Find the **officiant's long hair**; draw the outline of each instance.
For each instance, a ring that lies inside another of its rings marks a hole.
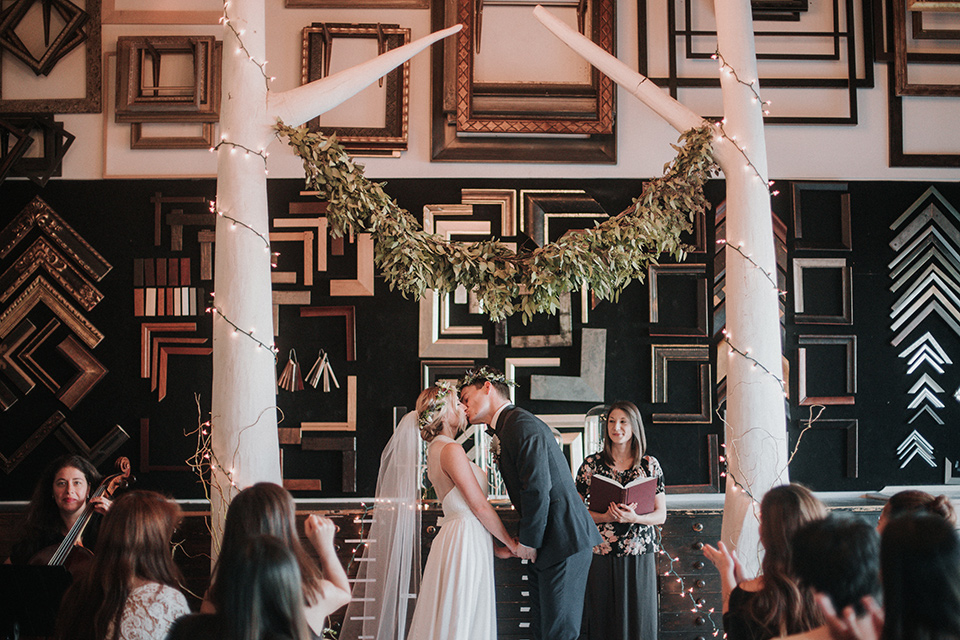
[[[634,403],[627,401],[618,401],[609,406],[604,423],[603,438],[603,449],[601,453],[601,459],[607,466],[614,467],[614,461],[612,455],[612,444],[608,435],[609,425],[607,421],[611,413],[618,409],[624,412],[627,416],[631,426],[632,435],[631,442],[631,450],[633,458],[633,468],[639,467],[646,450],[646,440],[643,422],[640,412]]]

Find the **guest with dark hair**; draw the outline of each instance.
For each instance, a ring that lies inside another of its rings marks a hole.
[[[258,535],[239,542],[220,554],[218,562],[218,575],[221,586],[216,592],[216,614],[197,614],[184,617],[177,621],[167,636],[167,640],[192,640],[200,638],[212,640],[309,640],[310,636],[304,613],[303,589],[299,563],[295,555],[284,542],[270,535]]]
[[[872,624],[862,598],[878,596],[880,591],[879,536],[873,526],[858,518],[833,514],[824,519],[810,522],[802,526],[792,538],[792,565],[794,574],[802,587],[827,596],[840,609],[852,606],[856,615],[854,624],[865,628]],[[828,627],[824,625],[811,630],[787,637],[791,640],[826,640],[831,636]]]
[[[955,526],[957,521],[955,511],[949,499],[944,495],[935,496],[919,490],[906,490],[897,493],[890,497],[882,511],[877,526],[878,531],[882,533],[890,519],[906,513],[925,513],[941,517]]]
[[[99,485],[101,477],[94,466],[85,458],[78,455],[64,455],[51,462],[42,473],[36,485],[23,522],[20,527],[9,560],[13,564],[40,563],[36,555],[44,550],[59,545],[75,522],[82,516],[91,493]],[[90,521],[78,544],[92,550],[95,545],[100,519],[98,515]],[[104,514],[109,509],[110,500],[100,497],[89,501],[99,514]]]
[[[319,556],[321,568],[310,558],[300,542],[296,531],[295,504],[287,489],[272,483],[258,483],[240,492],[231,503],[227,514],[219,558],[213,573],[212,584],[201,609],[205,613],[215,613],[222,598],[219,591],[226,586],[221,577],[221,558],[232,557],[239,553],[237,549],[253,537],[260,535],[271,535],[282,541],[294,556],[299,567],[308,625],[317,637],[322,634],[326,617],[350,601],[351,591],[346,574],[337,557],[334,545],[335,526],[332,521],[314,514],[308,517],[304,525],[305,533]]]
[[[158,640],[164,638],[173,622],[190,611],[187,602],[179,587],[182,580],[179,570],[173,560],[170,543],[172,535],[182,516],[179,505],[159,494],[149,491],[132,491],[118,498],[104,520],[90,570],[70,587],[64,597],[57,626],[57,638],[61,640]]]
[[[595,475],[607,476],[623,485],[642,477],[656,478],[654,510],[648,513],[636,513],[636,505],[611,503],[604,512],[589,511],[604,541],[595,548],[587,583],[580,639],[629,640],[656,640],[658,633],[657,582],[656,577],[657,525],[665,523],[666,513],[663,472],[657,459],[646,454],[646,439],[640,412],[632,402],[615,402],[608,411],[602,451],[586,457],[576,476],[577,491],[589,506],[591,483]]]
[[[822,624],[822,616],[809,592],[800,589],[791,571],[791,538],[803,524],[826,517],[826,508],[805,486],[793,483],[772,488],[763,497],[760,508],[760,541],[764,549],[761,575],[751,579],[746,579],[734,552],[720,542],[717,548],[705,544],[704,554],[720,571],[723,605],[723,626],[729,640],[761,640],[808,631]]]
[[[854,606],[836,607],[826,598],[818,599],[833,638],[839,640],[960,640],[960,537],[950,522],[939,516],[909,512],[889,521],[881,536],[880,566],[884,606],[882,610],[872,597],[865,597],[863,605],[869,610],[873,624],[865,629],[855,624]]]

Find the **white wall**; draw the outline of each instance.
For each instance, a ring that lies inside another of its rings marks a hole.
[[[424,177],[508,177],[607,178],[656,176],[674,154],[669,146],[678,136],[632,97],[618,93],[617,125],[619,162],[615,165],[454,163],[430,162],[430,55],[424,52],[413,60],[411,68],[410,146],[400,159],[370,158],[362,160],[369,176],[377,178]],[[875,66],[876,88],[859,90],[859,124],[855,126],[793,126],[771,125],[766,128],[770,174],[775,179],[840,179],[949,181],[960,180],[959,168],[888,168],[887,147],[886,64]],[[215,172],[215,158],[206,151],[131,151],[128,147],[128,127],[108,122],[105,129],[103,115],[59,115],[77,139],[64,161],[64,178],[97,180],[102,177],[171,176],[212,176]],[[301,28],[314,21],[398,23],[412,28],[414,39],[429,32],[429,10],[355,10],[285,9],[282,0],[267,0],[269,71],[278,77],[272,86],[280,91],[297,85],[300,77]],[[907,150],[960,153],[960,100],[955,99],[924,99],[921,111],[911,106]],[[104,25],[103,50],[113,51],[118,35],[184,33],[219,34],[217,25],[180,27],[167,25]],[[618,0],[618,56],[632,66],[636,66],[636,1]],[[270,178],[301,178],[300,161],[277,141],[270,147]],[[104,81],[112,94],[116,75],[105,73]],[[651,14],[661,7],[663,0],[650,0]],[[151,4],[158,8],[174,0],[156,0]],[[771,109],[776,115],[778,106],[775,101]],[[109,150],[104,163],[104,145]]]

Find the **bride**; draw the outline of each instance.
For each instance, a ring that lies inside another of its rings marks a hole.
[[[485,496],[486,476],[468,457],[453,437],[468,424],[454,385],[442,384],[424,390],[417,399],[416,411],[406,414],[383,452],[377,486],[377,499],[368,540],[367,556],[361,566],[351,602],[344,622],[342,638],[387,640],[496,640],[496,615],[493,557],[513,557],[516,545]],[[417,504],[420,438],[428,442],[427,473],[443,506],[443,524],[432,544],[417,597],[416,593],[419,564],[419,510]],[[408,600],[415,598],[417,603],[407,632]],[[505,545],[494,550],[491,534]]]

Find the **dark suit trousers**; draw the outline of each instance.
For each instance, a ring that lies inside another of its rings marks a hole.
[[[559,562],[540,569],[535,562],[530,572],[530,585],[533,623],[532,628],[534,640],[576,640],[580,634],[585,589],[594,551],[589,547]]]

